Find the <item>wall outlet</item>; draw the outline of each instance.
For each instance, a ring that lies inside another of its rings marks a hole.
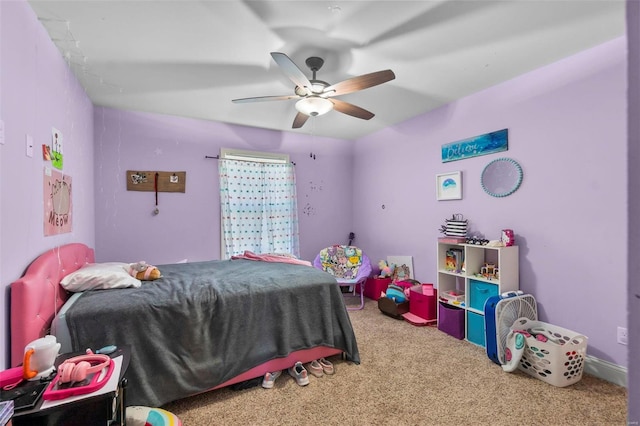
[[[628,333],[627,328],[622,327],[618,327],[617,330],[617,341],[619,344],[626,345],[628,344]]]

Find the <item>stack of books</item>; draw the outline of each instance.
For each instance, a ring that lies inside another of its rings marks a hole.
[[[445,235],[451,237],[457,237],[466,238],[467,232],[467,220],[446,219],[446,223]]]
[[[445,270],[457,273],[461,273],[464,269],[464,250],[456,248],[451,248],[446,251],[445,262]]]
[[[4,425],[8,423],[14,413],[14,405],[12,400],[7,401],[0,401],[0,425]]]
[[[467,238],[461,237],[440,237],[439,236],[438,241],[442,243],[457,244],[463,244],[467,242]]]

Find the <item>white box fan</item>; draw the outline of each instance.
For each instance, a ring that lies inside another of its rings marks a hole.
[[[537,312],[537,304],[535,298],[529,294],[525,294],[521,291],[505,293],[501,295],[492,297],[486,301],[484,309],[485,309],[486,349],[488,357],[498,364],[503,366],[506,362],[505,357],[505,349],[507,345],[507,338],[511,331],[511,328],[516,321],[521,318],[527,318],[535,321],[538,319]]]

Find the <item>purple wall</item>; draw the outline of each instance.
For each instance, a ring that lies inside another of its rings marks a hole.
[[[629,360],[640,360],[640,279],[640,265],[638,261],[638,254],[640,250],[640,224],[634,219],[640,217],[640,191],[637,185],[640,180],[640,121],[636,118],[640,117],[640,2],[629,0],[627,4],[627,30],[629,63],[628,68],[628,118],[635,117],[628,120],[629,142],[628,164],[629,170],[629,182],[634,183],[629,186],[629,254],[628,259],[629,293]],[[640,368],[637,362],[629,362],[628,369],[629,382],[628,387],[628,416],[629,424],[638,424],[640,420]]]
[[[454,213],[462,213],[470,222],[471,231],[483,233],[488,239],[498,239],[502,228],[514,228],[520,251],[520,288],[536,296],[540,319],[588,335],[590,355],[623,366],[627,365],[627,348],[616,343],[617,326],[627,326],[625,309],[627,289],[626,260],[627,211],[626,194],[626,40],[620,38],[450,104],[437,110],[357,141],[354,185],[369,189],[355,194],[354,204],[367,213],[354,222],[355,232],[363,237],[361,244],[375,260],[390,255],[413,255],[416,278],[426,283],[436,281],[436,241],[440,225]],[[441,163],[440,145],[503,128],[509,128],[509,151],[448,163]],[[521,188],[511,196],[495,199],[482,191],[479,175],[489,161],[504,156],[517,160],[523,168],[524,178]],[[463,200],[435,201],[435,174],[460,170],[463,175]]]
[[[96,107],[94,118],[95,127],[96,185],[96,255],[98,261],[119,261],[132,262],[143,260],[153,264],[171,263],[185,259],[192,261],[220,258],[220,225],[218,169],[217,160],[204,157],[218,155],[221,147],[258,151],[289,153],[296,167],[301,257],[310,260],[325,246],[346,242],[350,230],[352,213],[352,142],[258,129],[185,118],[122,111]],[[126,170],[186,171],[186,193],[158,193],[160,214],[154,217],[155,196],[153,192],[126,191]]]
[[[21,276],[30,262],[41,253],[58,245],[70,242],[81,242],[93,247],[94,239],[93,118],[93,106],[73,75],[26,1],[0,1],[0,117],[5,123],[5,144],[0,146],[0,277],[2,315],[0,319],[0,339],[3,343],[0,353],[0,368],[8,363],[9,317],[9,284]],[[72,177],[73,207],[73,232],[56,236],[43,237],[43,171],[45,164],[42,158],[40,145],[50,142],[52,126],[61,131],[64,137],[64,173]],[[25,138],[26,134],[32,135],[35,147],[33,158],[25,156]]]
[[[357,234],[356,242],[375,260],[390,255],[413,255],[417,279],[435,282],[435,242],[439,225],[453,213],[463,213],[471,222],[471,229],[496,239],[501,228],[514,228],[521,251],[521,287],[538,298],[541,319],[588,335],[590,355],[627,367],[626,347],[616,344],[615,327],[626,324],[627,264],[627,215],[626,40],[615,40],[354,142],[262,130],[180,118],[93,108],[26,2],[0,2],[0,117],[5,121],[6,145],[0,145],[0,275],[1,297],[0,340],[8,342],[7,287],[39,253],[57,245],[77,240],[96,247],[98,260],[144,260],[158,264],[187,258],[192,261],[219,257],[216,160],[205,160],[204,155],[216,155],[221,147],[290,153],[297,166],[302,258],[312,258],[321,246],[344,241],[351,230]],[[65,172],[74,179],[74,232],[54,237],[42,236],[42,171],[44,164],[37,148],[34,158],[24,156],[24,134],[33,135],[36,147],[49,140],[52,125],[62,130],[65,138]],[[153,217],[154,194],[126,191],[125,172],[130,169],[187,170],[186,194],[160,194],[160,215]],[[441,144],[508,127],[511,148],[505,153],[443,164],[439,158]],[[504,154],[521,162],[525,176],[521,189],[502,200],[483,194],[479,184],[480,172],[489,161]],[[434,174],[461,169],[464,177],[464,200],[435,202]],[[629,42],[638,47],[638,9],[632,10]],[[628,80],[638,79],[637,55]],[[637,351],[637,329],[631,328],[631,338]],[[637,126],[628,139],[638,141]],[[6,364],[6,353],[0,353],[0,364]]]

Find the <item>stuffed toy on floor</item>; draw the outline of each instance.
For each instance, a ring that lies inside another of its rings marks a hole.
[[[127,426],[181,426],[182,424],[180,419],[172,413],[163,409],[140,406],[130,406],[126,408],[126,422]]]

